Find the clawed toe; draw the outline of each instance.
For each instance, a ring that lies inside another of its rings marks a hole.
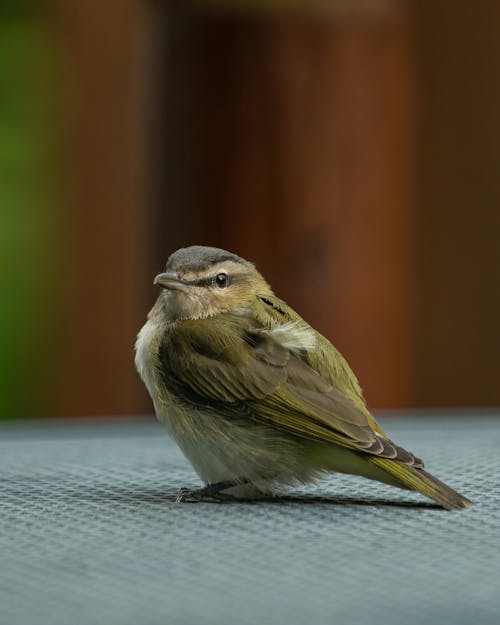
[[[179,489],[175,502],[178,503],[196,503],[204,501],[215,501],[219,500],[224,496],[218,495],[208,495],[205,491],[205,489],[191,489],[183,487]]]
[[[232,500],[233,497],[218,490],[211,485],[200,489],[180,488],[175,501],[177,503],[186,503],[209,502],[216,502]]]
[[[192,502],[199,501],[199,496],[197,499],[195,496],[196,491],[188,488],[183,487],[179,489],[175,502],[177,503],[186,502]]]

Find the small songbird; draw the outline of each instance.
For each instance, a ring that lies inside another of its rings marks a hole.
[[[275,295],[253,264],[232,253],[213,247],[191,246],[177,251],[169,257],[165,270],[153,279],[163,289],[137,337],[135,363],[152,399],[158,419],[163,422],[206,486],[197,490],[180,489],[178,501],[189,501],[228,497],[249,498],[275,494],[284,486],[315,481],[329,472],[354,474],[399,487],[418,491],[447,509],[461,509],[471,505],[470,501],[425,471],[421,460],[390,440],[366,407],[358,381],[343,357],[329,341],[311,327],[293,310]]]

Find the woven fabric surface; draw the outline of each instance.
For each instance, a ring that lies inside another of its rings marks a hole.
[[[376,625],[380,623],[414,625],[498,625],[500,617],[500,418],[464,417],[420,417],[382,421],[393,440],[423,457],[429,470],[479,504],[462,512],[446,512],[427,502],[422,496],[351,476],[333,475],[316,486],[290,491],[286,497],[264,502],[176,504],[175,495],[180,486],[196,487],[200,484],[189,465],[158,424],[117,423],[113,425],[3,426],[0,430],[0,625],[275,625]]]

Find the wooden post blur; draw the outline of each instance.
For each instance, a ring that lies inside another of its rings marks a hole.
[[[413,39],[411,20],[404,2],[392,2],[381,14],[332,16],[326,19],[287,16],[259,18],[208,15],[202,20],[198,62],[198,110],[199,190],[197,204],[204,242],[223,245],[255,261],[276,291],[340,348],[358,375],[370,405],[377,407],[412,405],[413,331],[412,308],[414,270],[411,233],[413,221],[411,169],[414,144]]]
[[[57,413],[73,415],[131,413],[151,409],[133,366],[133,342],[147,311],[145,304],[151,270],[146,252],[149,239],[147,214],[144,210],[144,128],[140,126],[138,109],[146,78],[137,55],[138,40],[145,15],[140,3],[133,0],[108,0],[104,2],[59,3],[58,17],[61,82],[61,133],[64,146],[61,156],[64,213],[61,226],[64,247],[60,252],[60,310],[54,312],[60,316],[61,333],[57,359]]]
[[[425,406],[500,406],[500,392],[498,358],[500,347],[499,321],[500,317],[500,181],[498,170],[500,159],[500,76],[498,71],[500,8],[499,2],[470,3],[465,0],[458,0],[451,5],[443,0],[431,3],[419,2],[415,5],[419,36],[419,57],[421,81],[421,111],[417,193],[419,210],[416,234],[418,261],[415,334],[418,338],[415,377],[419,404]]]

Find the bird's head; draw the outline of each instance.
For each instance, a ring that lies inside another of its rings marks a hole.
[[[233,311],[251,306],[257,295],[272,295],[272,290],[253,264],[234,254],[218,248],[199,246],[190,246],[176,251],[168,259],[164,272],[157,275],[154,279],[154,283],[163,289],[154,310],[155,314],[160,314],[168,321],[206,318],[220,313]]]

